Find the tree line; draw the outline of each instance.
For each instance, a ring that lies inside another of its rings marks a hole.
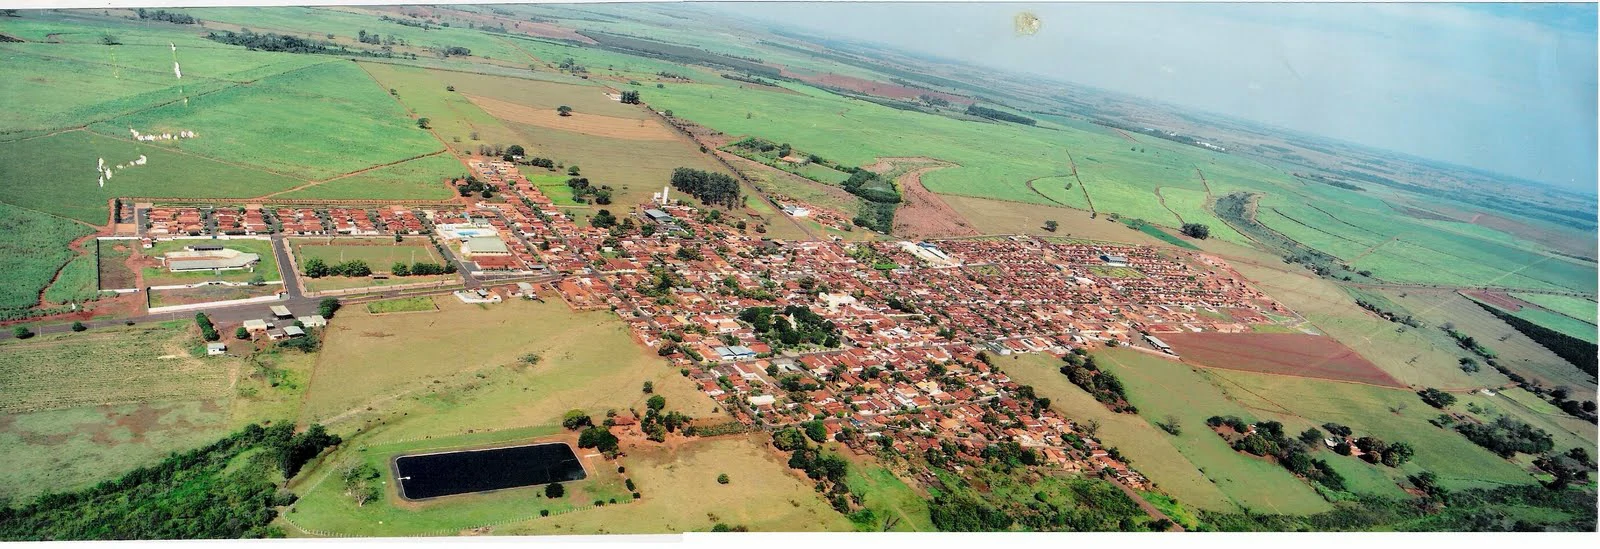
[[[1139,409],[1128,402],[1124,387],[1117,376],[1099,368],[1094,357],[1089,355],[1080,348],[1075,348],[1063,358],[1064,363],[1059,372],[1114,412],[1136,414]]]
[[[219,32],[215,31],[207,33],[206,38],[221,43],[245,47],[253,51],[265,51],[304,54],[352,55],[390,58],[397,57],[416,58],[415,54],[396,54],[388,51],[380,53],[364,50],[354,50],[326,41],[311,40],[288,35],[281,35],[274,33],[255,33],[243,28],[240,32],[226,31]]]
[[[171,12],[164,10],[148,10],[141,8],[137,10],[137,17],[142,20],[153,20],[173,23],[190,25],[199,23],[199,19],[183,13]]]
[[[1034,119],[995,109],[993,109],[972,104],[967,107],[966,114],[990,119],[1010,122],[1027,125],[1035,125],[1037,121]]]
[[[670,183],[674,189],[699,199],[703,204],[718,205],[730,208],[737,207],[740,203],[740,190],[738,182],[733,178],[725,174],[705,171],[686,167],[679,167],[674,170]]]

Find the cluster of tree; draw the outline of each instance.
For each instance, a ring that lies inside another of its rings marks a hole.
[[[1457,342],[1457,344],[1461,347],[1470,351],[1484,358],[1489,359],[1497,358],[1497,354],[1491,349],[1479,342],[1473,337],[1457,330],[1447,324],[1441,328]]]
[[[730,208],[737,207],[740,203],[740,188],[738,182],[732,177],[725,174],[705,171],[686,167],[679,167],[674,170],[670,183],[674,189],[699,199],[703,204],[718,205]]]
[[[593,186],[586,177],[572,177],[565,182],[572,190],[574,200],[581,203],[586,203],[590,200],[599,205],[609,205],[612,201],[613,190],[609,185]]]
[[[930,518],[935,527],[942,531],[961,532],[989,532],[1009,530],[1015,522],[1014,518],[1008,513],[970,497],[940,494],[929,505]]]
[[[640,104],[640,95],[638,91],[631,90],[621,91],[620,98],[620,102],[624,104]]]
[[[441,46],[433,49],[434,52],[442,57],[457,56],[470,56],[472,51],[468,48],[457,46]]]
[[[1184,223],[1180,230],[1182,234],[1198,240],[1203,240],[1209,238],[1209,226],[1204,224],[1196,223]]]
[[[848,461],[838,455],[823,452],[823,446],[813,446],[807,442],[808,435],[795,427],[784,427],[773,434],[773,445],[780,450],[791,453],[788,466],[805,472],[808,478],[814,481],[819,492],[823,493],[835,509],[842,513],[849,514],[852,496],[845,482],[848,471]]]
[[[603,426],[592,426],[581,431],[578,443],[580,448],[593,448],[598,450],[609,458],[615,457],[619,453],[618,438]]]
[[[366,503],[379,498],[383,495],[383,490],[378,469],[367,463],[361,462],[343,467],[340,471],[340,477],[343,483],[346,495],[352,498],[359,508]]]
[[[946,107],[950,106],[950,102],[947,100],[940,97],[926,94],[921,94],[917,98],[930,106],[941,107]]]
[[[692,78],[687,76],[671,72],[661,71],[656,74],[663,78],[674,80],[692,81]]]
[[[230,45],[243,46],[250,50],[307,54],[351,55],[392,58],[397,56],[393,51],[375,52],[364,50],[353,50],[330,42],[302,38],[290,35],[281,35],[274,33],[255,33],[242,28],[240,32],[227,31],[217,32],[213,31],[206,34],[207,39]],[[398,54],[398,56],[414,59],[416,54]]]
[[[753,76],[728,73],[722,73],[721,77],[731,80],[766,86],[777,86],[776,82]]]
[[[341,302],[336,298],[325,298],[319,302],[318,310],[318,314],[326,319],[331,319],[342,306]]]
[[[431,276],[451,273],[455,270],[453,264],[449,264],[441,265],[437,263],[427,262],[419,262],[408,264],[401,262],[397,262],[391,266],[390,273],[394,276]]]
[[[195,317],[196,323],[200,330],[205,341],[219,341],[220,335],[207,315],[203,312],[198,312]]]
[[[486,199],[491,198],[498,189],[491,185],[478,179],[472,175],[468,175],[463,178],[457,180],[456,188],[460,197],[467,197],[477,194]]]
[[[590,218],[589,222],[592,227],[601,228],[609,228],[617,225],[618,221],[614,214],[607,209],[600,209]]]
[[[961,481],[941,483],[941,493],[929,503],[930,519],[940,531],[1165,531],[1173,525],[1168,520],[1151,520],[1138,503],[1110,481],[1093,478],[1071,478],[1018,470],[1007,470],[991,465],[968,468]]]
[[[1302,178],[1340,188],[1360,192],[1364,192],[1366,189],[1358,185],[1353,184],[1346,181],[1316,173],[1306,174],[1302,175],[1297,173],[1295,175]]]
[[[1357,305],[1365,309],[1374,313],[1387,320],[1415,328],[1419,328],[1423,327],[1423,323],[1408,314],[1399,314],[1386,310],[1379,305],[1361,298],[1356,298]]]
[[[381,45],[383,42],[381,35],[374,33],[370,34],[363,29],[358,32],[358,42],[376,45]]]
[[[1536,324],[1484,303],[1473,301],[1498,318],[1568,362],[1580,370],[1592,376],[1597,375],[1597,364],[1600,364],[1600,348],[1595,344]]]
[[[1517,453],[1536,455],[1550,451],[1554,446],[1553,438],[1548,432],[1521,421],[1501,415],[1492,422],[1485,424],[1466,422],[1456,425],[1455,429],[1471,441],[1505,458],[1513,457]]]
[[[789,305],[779,311],[772,307],[751,307],[740,312],[739,319],[752,325],[763,340],[776,347],[790,347],[808,344],[831,348],[840,346],[837,327],[833,322],[818,315],[805,306]]]
[[[192,16],[183,13],[171,12],[164,10],[148,10],[141,8],[137,10],[138,18],[144,20],[151,20],[168,22],[178,24],[198,24],[199,20]]]
[[[1434,388],[1427,388],[1418,392],[1419,397],[1426,403],[1436,408],[1443,409],[1455,403],[1458,399],[1454,395]]]
[[[0,540],[207,539],[281,537],[284,533],[269,524],[277,517],[277,508],[293,503],[295,495],[277,487],[274,464],[284,479],[292,478],[304,463],[327,447],[340,443],[339,437],[326,434],[321,425],[313,425],[306,433],[294,434],[293,422],[284,422],[267,428],[254,424],[202,448],[172,455],[154,465],[138,468],[114,480],[108,480],[80,491],[46,494],[23,506],[0,508]],[[259,449],[244,461],[235,459]]]
[[[860,203],[857,215],[851,220],[854,225],[887,234],[892,231],[895,212],[898,204],[864,200]]]
[[[660,442],[665,441],[666,435],[688,426],[693,418],[676,411],[670,411],[664,412],[666,401],[662,395],[654,395],[647,400],[646,412],[640,422],[641,429],[649,440]]]
[[[1099,369],[1094,357],[1076,348],[1064,357],[1064,364],[1059,371],[1075,384],[1113,411],[1120,413],[1136,414],[1139,410],[1128,402],[1124,387],[1114,374]]]
[[[1381,464],[1391,467],[1398,467],[1411,460],[1415,453],[1414,448],[1406,442],[1387,443],[1375,437],[1365,436],[1357,439],[1354,446],[1363,452],[1362,458],[1370,463]],[[1348,451],[1349,446],[1346,442],[1343,447],[1346,451],[1338,453],[1346,455],[1353,452]],[[1335,451],[1339,451],[1342,447],[1336,447]]]
[[[1295,474],[1337,491],[1345,491],[1345,482],[1342,476],[1324,460],[1311,458],[1309,454],[1309,446],[1305,441],[1285,436],[1282,424],[1275,421],[1256,422],[1253,429],[1237,416],[1211,416],[1206,423],[1214,429],[1227,426],[1242,436],[1230,442],[1235,450],[1258,456],[1272,456],[1281,465]],[[1312,433],[1302,433],[1302,439],[1311,437]]]
[[[1554,489],[1563,489],[1574,482],[1587,483],[1590,475],[1590,471],[1595,470],[1596,465],[1588,450],[1582,447],[1575,447],[1563,454],[1546,454],[1535,460],[1535,465],[1541,469],[1549,473],[1554,477],[1546,486]]]
[[[383,15],[379,20],[410,27],[419,28],[426,30],[432,30],[433,26],[428,22],[424,20],[420,21]],[[448,27],[448,23],[443,25]]]
[[[967,107],[966,114],[991,119],[1027,125],[1035,125],[1037,121],[1034,119],[995,109],[993,109],[972,104]]]
[[[556,167],[556,163],[551,159],[540,157],[524,158],[520,163],[554,170]]]
[[[569,57],[561,61],[558,65],[560,69],[575,73],[583,73],[588,72],[586,68],[580,64],[576,63],[574,59]]]
[[[863,169],[857,169],[851,176],[841,183],[841,187],[848,192],[869,201],[874,202],[896,204],[903,200],[891,182],[881,180],[878,173]]]
[[[311,278],[319,278],[329,276],[364,277],[373,274],[370,266],[363,260],[350,260],[331,265],[320,258],[312,257],[305,260],[302,265],[303,274]]]
[[[1219,513],[1204,511],[1198,513],[1201,524],[1196,530],[1217,531],[1359,531],[1382,530],[1415,531],[1568,531],[1591,532],[1595,530],[1596,503],[1593,493],[1579,490],[1552,490],[1530,484],[1448,491],[1437,486],[1433,473],[1423,472],[1408,479],[1429,495],[1417,498],[1392,498],[1387,496],[1361,495],[1354,499],[1335,503],[1333,510],[1311,515],[1281,515],[1261,513]],[[1508,513],[1507,509],[1546,511]]]

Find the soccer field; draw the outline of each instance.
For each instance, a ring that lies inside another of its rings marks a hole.
[[[323,238],[291,240],[297,262],[303,264],[307,259],[318,258],[330,265],[355,260],[365,261],[374,271],[387,272],[394,263],[401,262],[409,265],[420,262],[442,263],[442,259],[424,239],[408,239],[399,243],[387,238]]]

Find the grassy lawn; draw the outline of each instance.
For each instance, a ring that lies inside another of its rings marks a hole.
[[[378,314],[389,313],[434,311],[439,310],[432,298],[427,296],[419,296],[378,301],[367,303],[365,307],[369,313]]]
[[[281,280],[272,243],[268,240],[242,239],[180,239],[157,242],[154,247],[143,251],[145,256],[156,257],[168,252],[183,251],[185,247],[195,245],[219,245],[242,252],[256,254],[261,258],[253,270],[223,271],[219,273],[203,272],[170,272],[162,267],[144,267],[144,284],[151,286],[189,284],[208,281],[249,282],[258,275],[268,282]]]
[[[303,264],[309,258],[318,258],[331,265],[347,261],[363,260],[376,272],[388,272],[395,262],[410,264],[421,262],[442,263],[441,259],[428,240],[418,237],[404,239],[396,243],[392,237],[356,238],[342,238],[289,238],[297,263]]]
[[[98,225],[105,224],[109,218],[108,205],[113,197],[183,197],[187,198],[250,197],[288,189],[301,182],[296,179],[182,153],[163,146],[111,138],[83,131],[71,131],[46,137],[0,143],[0,180],[34,182],[29,185],[0,185],[0,201]],[[98,186],[93,170],[97,158],[104,158],[109,165],[131,161],[143,155],[148,158],[147,164],[116,171],[103,188]],[[82,171],[63,172],[61,166],[82,166]],[[127,129],[123,126],[115,136],[125,136]]]

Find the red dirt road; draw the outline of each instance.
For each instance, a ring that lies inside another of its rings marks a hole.
[[[1406,386],[1348,347],[1329,337],[1304,334],[1260,333],[1225,334],[1221,333],[1183,333],[1157,335],[1177,351],[1184,361],[1206,367],[1360,383],[1379,386],[1401,388]]]

